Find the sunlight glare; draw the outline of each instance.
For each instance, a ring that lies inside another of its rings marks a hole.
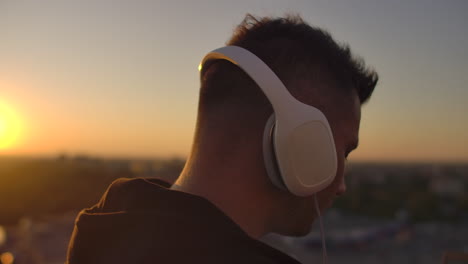
[[[0,150],[9,148],[13,145],[18,142],[20,131],[20,121],[17,115],[13,112],[12,108],[5,103],[0,101]]]

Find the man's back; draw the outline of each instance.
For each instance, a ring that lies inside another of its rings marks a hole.
[[[169,185],[162,181],[154,179],[119,179],[111,185],[98,204],[91,208],[81,212],[77,220],[71,241],[67,260],[67,264],[88,263],[298,263],[297,261],[259,241],[251,238],[234,222],[206,199],[185,193],[168,189]]]

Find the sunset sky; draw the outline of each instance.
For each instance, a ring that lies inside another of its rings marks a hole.
[[[197,65],[208,51],[223,46],[235,27],[246,14],[281,16],[286,13],[299,13],[310,24],[328,29],[336,39],[350,44],[353,51],[379,72],[381,81],[369,103],[363,107],[359,148],[350,156],[353,161],[468,161],[468,5],[468,1],[461,0],[439,1],[422,0],[418,1],[349,0],[333,1],[260,1],[248,0],[226,1],[66,1],[0,0],[0,156],[15,155],[55,155],[59,153],[84,154],[109,157],[186,157],[190,147],[195,122],[199,83]]]

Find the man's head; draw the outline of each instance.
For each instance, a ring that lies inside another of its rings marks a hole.
[[[275,19],[265,18],[259,20],[249,15],[236,29],[233,36],[226,44],[243,47],[256,55],[274,71],[295,98],[304,103],[314,106],[322,111],[329,121],[333,134],[337,153],[338,167],[337,174],[332,184],[317,194],[322,209],[330,206],[334,198],[346,191],[343,176],[345,157],[357,146],[361,104],[368,100],[377,82],[377,74],[365,67],[362,61],[354,58],[347,46],[337,44],[328,33],[308,25],[298,17],[291,17]],[[210,179],[222,189],[223,182],[235,183],[230,187],[243,186],[238,189],[238,195],[250,196],[263,202],[263,206],[268,203],[270,218],[266,224],[268,231],[291,235],[302,235],[307,233],[315,216],[312,197],[298,197],[276,188],[269,181],[264,167],[262,153],[262,136],[266,121],[273,111],[269,102],[258,86],[238,67],[226,61],[217,61],[201,71],[201,86],[198,118],[191,163],[194,167],[198,161],[207,160],[238,171],[236,179],[220,177]]]

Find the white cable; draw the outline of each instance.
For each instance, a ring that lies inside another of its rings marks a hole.
[[[322,220],[319,206],[317,196],[317,194],[314,194],[315,206],[317,214],[318,214],[320,227],[320,231],[322,243],[322,263],[324,264],[328,264],[328,259],[326,245],[325,234]]]

